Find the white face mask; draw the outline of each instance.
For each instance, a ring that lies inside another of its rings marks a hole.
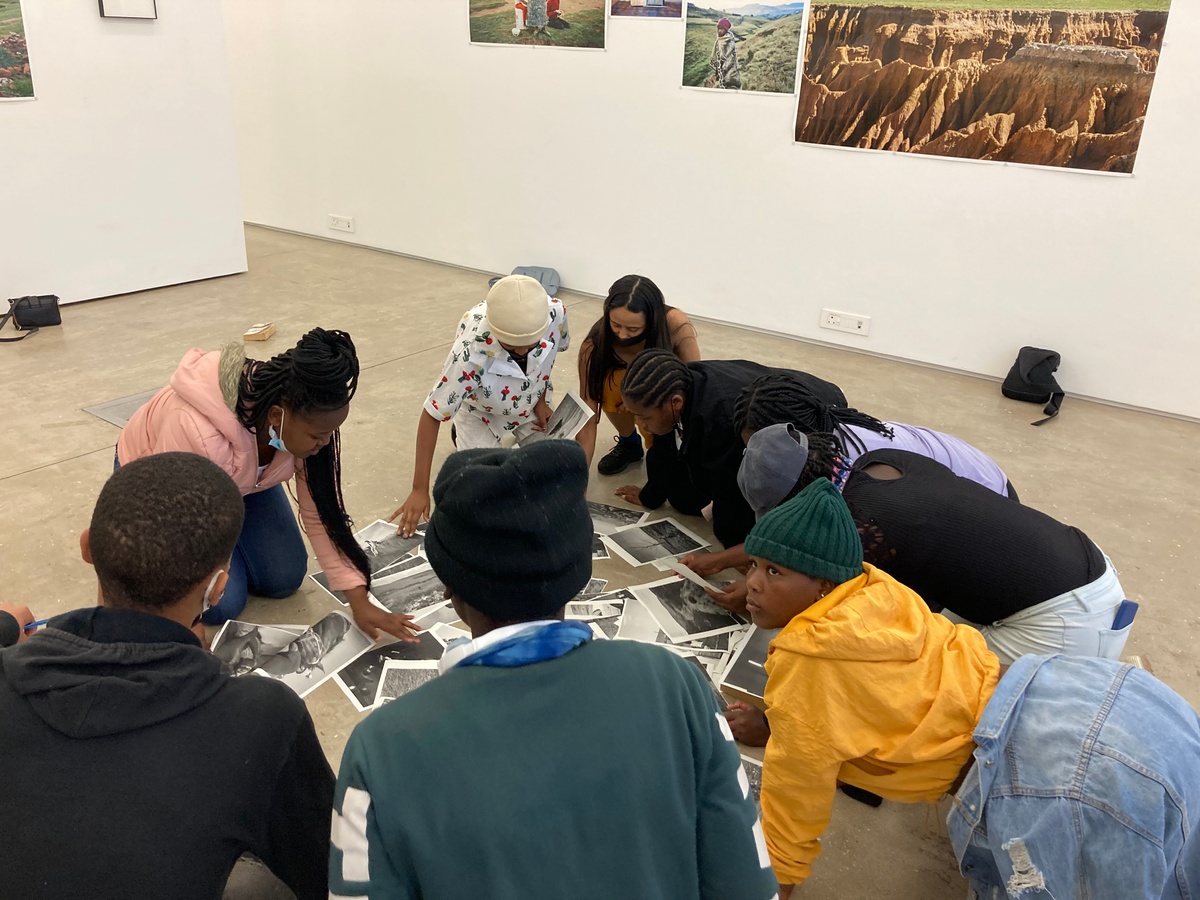
[[[284,419],[284,411],[281,406],[281,417],[280,432],[277,432],[273,426],[269,426],[268,432],[270,438],[269,445],[277,450],[285,453],[289,452],[284,444],[281,435]]]
[[[211,596],[217,581],[221,575],[225,574],[225,570],[219,570],[212,576],[203,596],[201,613],[196,618],[194,624],[199,623],[202,617],[207,611],[220,602],[221,596],[219,596],[213,602]]]

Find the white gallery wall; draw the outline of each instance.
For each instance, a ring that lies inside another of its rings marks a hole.
[[[354,0],[224,0],[245,214],[249,221],[492,271],[524,264],[553,265],[570,288],[603,294],[614,279],[630,271],[649,275],[662,286],[669,301],[697,315],[986,375],[1003,375],[1022,344],[1052,347],[1065,356],[1059,378],[1069,392],[1200,418],[1200,227],[1200,6],[1175,1],[1134,178],[794,145],[795,98],[723,94],[680,89],[683,37],[679,21],[612,19],[606,52],[468,45],[467,0]],[[872,316],[870,336],[845,335],[817,328],[821,306]],[[327,230],[329,213],[356,218],[353,236]]]
[[[22,4],[36,100],[0,102],[0,144],[7,176],[2,196],[4,238],[0,245],[0,298],[52,292],[69,302],[245,271],[246,258],[220,0],[158,1],[158,20],[103,19],[96,0],[25,0]]]

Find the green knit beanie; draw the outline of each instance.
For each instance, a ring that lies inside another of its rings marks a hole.
[[[745,542],[745,552],[817,579],[827,580],[837,584],[853,579],[863,573],[863,558],[861,542],[853,519],[841,495],[828,479],[822,478],[810,484],[791,500],[779,506],[759,519]]]

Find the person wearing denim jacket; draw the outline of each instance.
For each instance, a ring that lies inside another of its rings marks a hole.
[[[1195,817],[1200,813],[1200,719],[1184,700],[1144,670],[1109,660],[1061,656],[1024,656],[1001,679],[974,732],[974,763],[956,796],[948,820],[949,834],[962,871],[979,900],[1008,897],[1107,900],[1174,900],[1200,895],[1200,844]]]

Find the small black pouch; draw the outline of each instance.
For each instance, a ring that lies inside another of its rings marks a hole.
[[[59,309],[59,298],[54,295],[40,295],[9,299],[10,306],[9,310],[0,321],[0,330],[11,317],[15,327],[18,331],[26,331],[20,337],[8,338],[0,338],[0,342],[13,342],[22,340],[37,332],[42,327],[61,325],[61,317]]]
[[[1031,423],[1038,427],[1058,415],[1065,394],[1058,384],[1054,375],[1060,363],[1060,355],[1054,351],[1026,346],[1022,348],[1002,385],[1002,392],[1007,398],[1047,405],[1043,408],[1047,418]]]

